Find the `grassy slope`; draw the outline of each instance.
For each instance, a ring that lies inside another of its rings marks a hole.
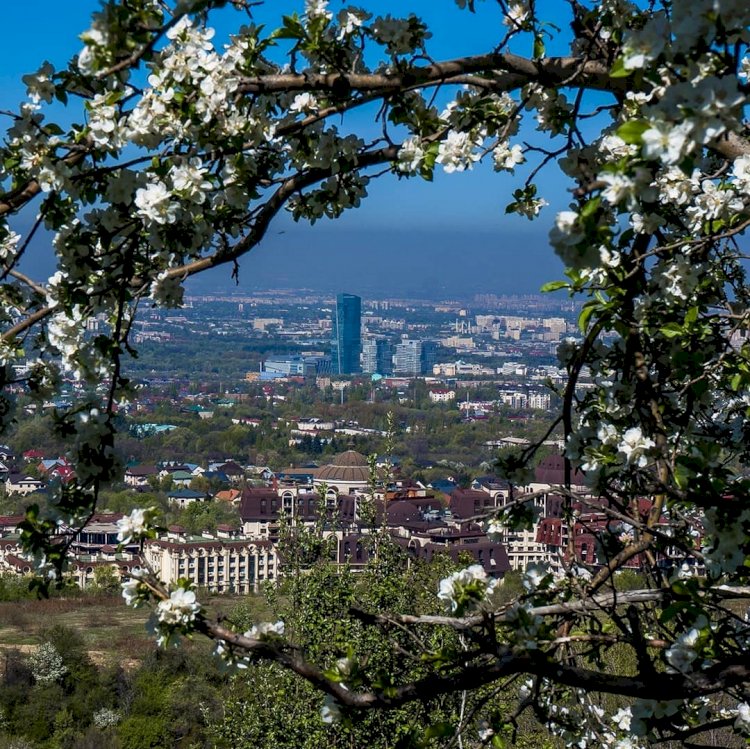
[[[75,630],[84,638],[90,657],[99,664],[116,661],[134,666],[154,645],[154,638],[149,635],[145,626],[150,610],[146,608],[134,609],[126,607],[119,596],[106,597],[56,598],[45,600],[27,600],[15,602],[0,602],[0,651],[11,649],[28,650],[43,642],[44,630],[52,626],[59,625]],[[253,596],[216,596],[205,600],[209,615],[214,616],[220,611],[227,615],[240,602],[249,604],[252,609],[257,610],[259,621],[267,612],[262,598]]]

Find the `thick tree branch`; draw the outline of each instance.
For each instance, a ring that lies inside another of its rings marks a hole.
[[[343,684],[328,679],[321,670],[301,657],[296,650],[275,641],[249,638],[201,618],[196,623],[196,630],[218,640],[222,640],[237,649],[278,662],[296,673],[317,688],[337,699],[343,705],[358,709],[394,708],[412,701],[428,701],[442,695],[482,686],[515,674],[526,674],[550,678],[562,685],[629,697],[662,700],[666,694],[671,699],[685,699],[711,694],[745,683],[750,677],[750,662],[719,664],[705,671],[688,675],[663,673],[651,674],[647,680],[640,677],[604,673],[549,660],[545,654],[533,651],[522,653],[505,646],[499,646],[495,654],[487,654],[447,675],[434,675],[382,692],[359,692],[347,689]]]
[[[263,93],[303,91],[326,91],[339,95],[355,91],[391,93],[422,86],[448,83],[455,77],[476,73],[488,74],[488,78],[482,80],[483,87],[490,82],[498,90],[512,90],[532,81],[551,87],[565,83],[600,90],[627,90],[624,80],[610,78],[608,68],[599,61],[584,61],[575,57],[557,57],[540,60],[533,60],[509,53],[491,53],[438,62],[424,66],[414,66],[402,72],[367,74],[356,73],[298,74],[277,74],[243,79],[237,89],[242,93]]]

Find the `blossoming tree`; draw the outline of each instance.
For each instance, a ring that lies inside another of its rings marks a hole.
[[[429,30],[416,16],[398,18],[312,0],[273,28],[256,26],[248,0],[109,0],[82,35],[83,49],[66,69],[46,64],[25,79],[29,99],[13,117],[2,151],[0,254],[2,414],[4,429],[13,425],[14,361],[33,358],[25,384],[33,398],[46,399],[64,376],[74,376],[89,389],[70,408],[57,414],[57,429],[69,438],[77,479],[56,497],[56,518],[29,513],[24,542],[51,576],[64,566],[65,545],[48,543],[59,516],[75,527],[95,510],[99,488],[122,470],[113,449],[113,410],[129,393],[124,368],[132,350],[128,335],[139,305],[179,306],[184,279],[222,264],[232,269],[261,239],[282,210],[310,222],[359,206],[374,176],[430,178],[434,170],[463,171],[485,158],[500,172],[533,160],[531,175],[509,197],[508,210],[535,219],[546,200],[534,181],[540,170],[561,168],[571,180],[571,205],[554,219],[550,242],[567,267],[566,278],[548,287],[584,299],[579,338],[560,347],[569,378],[558,423],[567,439],[566,474],[580,467],[607,521],[596,566],[575,557],[575,510],[592,500],[561,485],[569,546],[561,575],[528,569],[522,597],[500,610],[492,603],[497,587],[473,567],[443,582],[444,618],[362,613],[383,626],[455,628],[467,646],[460,652],[433,653],[436,674],[419,682],[370,688],[352,677],[357,664],[327,671],[309,662],[285,638],[282,623],[259,626],[243,635],[206,619],[192,590],[167,590],[145,573],[126,583],[125,596],[133,604],[154,599],[161,641],[196,630],[212,636],[230,662],[265,656],[286,665],[326,692],[325,718],[332,721],[342,709],[388,707],[515,678],[529,678],[518,711],[532,706],[553,730],[578,746],[635,747],[676,737],[688,747],[714,727],[750,736],[747,598],[750,422],[749,301],[742,236],[750,221],[750,145],[746,122],[750,6],[739,0],[654,1],[572,0],[557,5],[555,25],[539,15],[532,0],[498,1],[506,17],[495,46],[468,57],[434,60],[429,53]],[[59,271],[49,279],[32,279],[18,268],[39,226],[53,233]],[[222,7],[237,13],[237,31],[223,47],[212,42],[211,15]],[[347,116],[358,108],[378,118],[379,136],[370,141],[350,132]],[[635,560],[646,570],[644,589],[620,592],[614,582],[619,571]],[[519,498],[490,527],[529,521],[526,504]],[[13,230],[13,215],[33,203],[37,222],[23,237]],[[149,534],[149,512],[140,512],[123,525],[123,538]],[[533,450],[504,465],[508,479],[522,485]],[[81,112],[82,123],[62,127],[49,119],[63,105]],[[529,147],[518,135],[535,125],[549,145]],[[498,721],[485,725],[479,741],[501,745]],[[636,667],[617,669],[607,654],[625,649]],[[615,713],[601,708],[596,693],[625,698]],[[104,315],[107,332],[86,336],[87,320]],[[459,6],[481,18],[482,2],[457,0]],[[565,56],[548,56],[549,41],[569,46]],[[590,372],[594,389],[576,388],[583,370]]]

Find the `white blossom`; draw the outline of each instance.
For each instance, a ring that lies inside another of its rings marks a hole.
[[[675,669],[680,672],[686,672],[692,669],[693,661],[698,657],[695,646],[701,633],[699,628],[694,627],[687,632],[681,635],[675,643],[665,651],[665,657],[669,664]]]
[[[156,613],[158,620],[164,624],[172,626],[180,626],[190,624],[201,610],[201,606],[196,600],[196,596],[194,591],[180,587],[171,592],[170,598],[159,602],[157,606]]]
[[[357,9],[348,8],[341,11],[338,15],[339,30],[338,37],[341,41],[359,31],[363,24],[371,15]]]
[[[734,724],[737,729],[744,734],[750,734],[750,706],[747,702],[742,702],[737,705],[737,717]]]
[[[95,712],[92,717],[92,722],[97,728],[104,729],[113,727],[119,724],[122,719],[121,713],[119,711],[104,707]]]
[[[507,13],[503,19],[504,23],[512,28],[522,25],[529,17],[531,13],[528,0],[511,0],[507,6]]]
[[[522,147],[518,144],[511,146],[506,142],[502,142],[493,149],[493,161],[496,170],[500,170],[513,171],[516,165],[523,163],[525,160]]]
[[[499,582],[495,579],[489,579],[485,570],[481,565],[475,564],[452,574],[442,580],[439,585],[438,596],[454,613],[465,603],[472,607],[489,599],[494,592]]]
[[[207,192],[212,189],[212,184],[207,178],[207,171],[203,166],[201,159],[194,157],[184,163],[173,166],[170,172],[173,187],[176,192],[196,203],[202,203],[206,200]]]
[[[621,730],[627,732],[629,731],[632,717],[631,709],[627,707],[625,708],[620,708],[611,718],[612,722]]]
[[[500,542],[504,537],[504,526],[500,520],[492,519],[487,524],[486,529],[486,533],[489,539],[496,542]]]
[[[167,269],[160,272],[152,282],[149,291],[149,295],[156,305],[164,307],[177,307],[182,304],[184,289],[181,280],[178,276],[171,275]]]
[[[97,145],[108,148],[120,147],[122,140],[118,135],[119,125],[119,113],[116,105],[108,102],[107,95],[97,95],[88,103],[89,115],[89,134]]]
[[[289,111],[295,113],[300,112],[300,113],[304,112],[308,113],[317,111],[319,107],[318,101],[314,95],[308,92],[304,92],[296,95],[289,107]]]
[[[646,467],[648,460],[644,453],[656,446],[655,443],[651,438],[644,436],[640,427],[632,427],[625,431],[620,442],[617,447],[619,452],[625,455],[627,463],[635,465],[639,467]]]
[[[556,215],[554,228],[550,232],[550,240],[554,247],[563,247],[575,245],[581,241],[583,237],[582,232],[577,228],[578,214],[573,211],[561,211]]]
[[[137,189],[134,201],[140,216],[145,219],[147,223],[166,224],[174,223],[176,219],[177,204],[172,199],[172,195],[162,181],[151,182],[147,187]]]
[[[659,286],[665,294],[676,299],[685,301],[689,299],[700,280],[703,268],[701,264],[692,262],[689,258],[678,256],[672,258],[654,273]]]
[[[332,17],[332,13],[327,8],[328,4],[328,0],[305,0],[305,14],[306,18],[311,19],[322,17],[330,20]]]
[[[667,122],[656,121],[642,134],[643,146],[643,154],[645,158],[658,160],[665,164],[670,165],[678,163],[687,153],[690,142],[689,138],[691,126],[689,122],[673,125]]]
[[[245,637],[253,639],[265,639],[270,636],[276,636],[281,637],[284,635],[285,627],[283,620],[280,620],[274,623],[265,622],[254,625],[252,628],[244,633]]]
[[[331,725],[340,721],[341,717],[341,711],[339,703],[331,695],[326,695],[320,712],[321,721],[325,724]]]
[[[549,573],[549,569],[547,565],[543,563],[533,563],[526,566],[523,575],[523,585],[526,590],[533,593],[540,585],[544,579]]]
[[[121,583],[122,595],[127,606],[135,606],[141,595],[141,581],[133,577],[132,577]]]
[[[23,76],[22,79],[27,88],[28,95],[32,102],[37,104],[41,101],[48,103],[52,102],[55,92],[55,85],[53,81],[53,77],[55,72],[54,66],[46,60],[39,69],[35,73]]]
[[[422,146],[422,142],[419,136],[413,135],[404,140],[399,150],[397,166],[398,170],[407,173],[415,173],[421,166],[425,156],[425,152]]]
[[[446,173],[471,169],[473,164],[480,157],[475,151],[475,142],[469,133],[451,130],[440,143],[436,162],[442,165]]]
[[[623,65],[626,70],[633,70],[642,68],[657,58],[664,50],[669,34],[668,22],[665,14],[659,13],[652,16],[643,28],[626,34],[623,46]]]
[[[140,539],[149,529],[148,515],[149,511],[145,509],[137,508],[131,511],[130,515],[122,517],[117,521],[118,531],[117,539],[120,544],[129,544],[131,541]]]
[[[37,683],[42,684],[51,684],[55,682],[60,681],[68,674],[69,670],[65,664],[62,657],[56,647],[50,642],[44,642],[35,650],[29,656],[28,661],[32,674]]]

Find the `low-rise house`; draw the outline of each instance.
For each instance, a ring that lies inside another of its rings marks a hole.
[[[171,478],[173,485],[177,487],[185,488],[189,487],[192,482],[196,477],[190,472],[183,470],[177,470],[168,475]]]
[[[183,509],[195,502],[199,502],[208,500],[208,496],[203,492],[197,491],[187,488],[181,488],[167,493],[167,499],[169,504]]]
[[[233,461],[228,461],[216,467],[216,471],[224,474],[232,484],[239,484],[244,480],[245,476],[244,470],[240,465]]]
[[[214,500],[229,503],[238,504],[243,493],[237,489],[225,489],[227,490],[222,490],[214,494]]]
[[[456,394],[455,390],[441,389],[431,389],[429,392],[430,401],[434,403],[446,403],[455,400]]]
[[[23,549],[21,541],[20,533],[14,533],[9,535],[6,535],[0,539],[0,565],[7,558],[14,555],[20,557],[23,555]]]
[[[232,525],[224,524],[219,524],[216,528],[216,537],[219,539],[237,539],[241,537],[241,529]]]
[[[209,481],[213,483],[214,482],[220,485],[225,486],[229,485],[230,481],[226,474],[221,471],[212,470],[208,470],[201,473],[202,477]]]
[[[58,464],[48,471],[47,476],[50,481],[56,481],[65,484],[75,479],[75,473],[73,469],[70,465],[62,465]]]
[[[71,468],[69,461],[63,457],[50,459],[42,459],[37,467],[38,472],[42,475],[50,476],[53,471],[59,471],[59,469],[64,468],[68,469]]]
[[[136,489],[150,488],[149,479],[154,478],[158,478],[159,470],[155,465],[142,464],[133,466],[127,468],[124,475],[124,482],[129,486]]]
[[[232,423],[251,427],[256,428],[261,425],[261,419],[257,418],[247,417],[240,417],[238,418],[232,418]]]
[[[158,471],[159,478],[163,479],[169,477],[173,477],[176,473],[192,475],[192,468],[187,464],[181,462],[167,461],[159,464],[159,473]]]
[[[40,480],[31,476],[17,473],[9,473],[5,482],[5,490],[8,495],[20,495],[24,496],[44,488],[45,484]]]
[[[252,478],[268,481],[274,478],[274,472],[267,466],[248,465],[245,469],[246,475]]]
[[[0,516],[0,538],[10,535],[15,534],[19,526],[25,519],[25,515],[15,515],[11,516]]]

